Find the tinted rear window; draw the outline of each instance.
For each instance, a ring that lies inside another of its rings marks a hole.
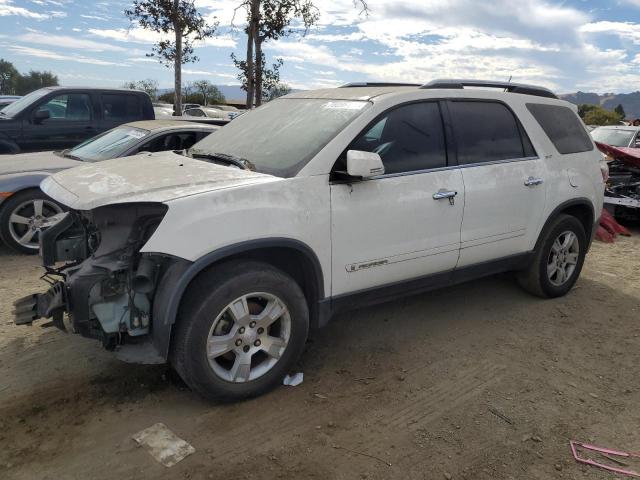
[[[496,102],[472,101],[452,101],[449,107],[454,127],[458,156],[458,162],[462,165],[531,157],[535,154],[529,140],[514,115],[504,104]]]
[[[138,120],[143,118],[141,101],[139,96],[135,95],[121,94],[110,94],[104,93],[102,97],[103,112],[105,120],[114,120],[123,121]]]
[[[567,107],[552,105],[528,103],[526,106],[552,142],[559,153],[564,154],[579,153],[593,150],[594,146],[582,123],[576,113]]]

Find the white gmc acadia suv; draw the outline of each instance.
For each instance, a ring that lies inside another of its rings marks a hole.
[[[322,327],[337,312],[499,272],[515,271],[522,287],[543,298],[565,295],[577,281],[603,205],[603,161],[574,108],[544,88],[519,84],[441,79],[425,85],[350,84],[340,88],[294,93],[245,114],[185,152],[150,153],[82,166],[47,177],[40,186],[47,195],[68,208],[41,237],[41,253],[51,289],[16,302],[15,323],[28,324],[38,318],[51,318],[59,328],[99,340],[123,360],[144,363],[170,362],[192,389],[210,399],[231,400],[258,395],[280,383],[303,350],[310,328]]]

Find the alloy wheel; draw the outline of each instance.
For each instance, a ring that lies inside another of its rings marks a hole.
[[[570,279],[576,269],[579,257],[580,247],[577,235],[571,231],[564,231],[556,238],[551,247],[547,264],[547,275],[550,283],[556,286],[562,286]]]
[[[206,353],[209,364],[215,374],[222,379],[235,383],[244,383],[260,377],[272,369],[282,356],[288,344],[291,331],[291,316],[285,303],[275,295],[263,292],[256,292],[241,296],[227,305],[214,321],[208,335]]]
[[[14,209],[9,218],[9,232],[13,240],[22,246],[34,250],[39,248],[39,236],[43,229],[49,226],[47,219],[63,212],[62,208],[54,202],[40,198],[28,200],[20,204]]]

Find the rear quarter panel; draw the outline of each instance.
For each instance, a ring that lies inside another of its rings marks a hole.
[[[594,223],[599,217],[603,206],[604,186],[599,164],[602,155],[592,142],[594,148],[590,151],[570,154],[560,154],[537,121],[526,107],[526,103],[543,103],[552,105],[565,106],[575,112],[575,106],[565,102],[534,97],[527,97],[518,102],[517,112],[540,158],[544,160],[546,192],[546,201],[544,214],[537,228],[537,233],[530,246],[532,250],[540,233],[549,217],[557,207],[566,202],[577,199],[587,199],[592,205],[594,209]]]

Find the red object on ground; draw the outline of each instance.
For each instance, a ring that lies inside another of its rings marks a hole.
[[[614,241],[614,236],[610,233],[603,227],[599,225],[597,228],[596,234],[595,238],[600,241],[606,243],[613,243]]]
[[[612,157],[620,160],[624,163],[640,168],[640,148],[615,147],[598,142],[594,142],[600,151]]]
[[[614,238],[616,234],[627,236],[631,236],[630,231],[623,226],[618,223],[610,212],[605,209],[603,209],[600,220],[600,226],[607,230]]]

